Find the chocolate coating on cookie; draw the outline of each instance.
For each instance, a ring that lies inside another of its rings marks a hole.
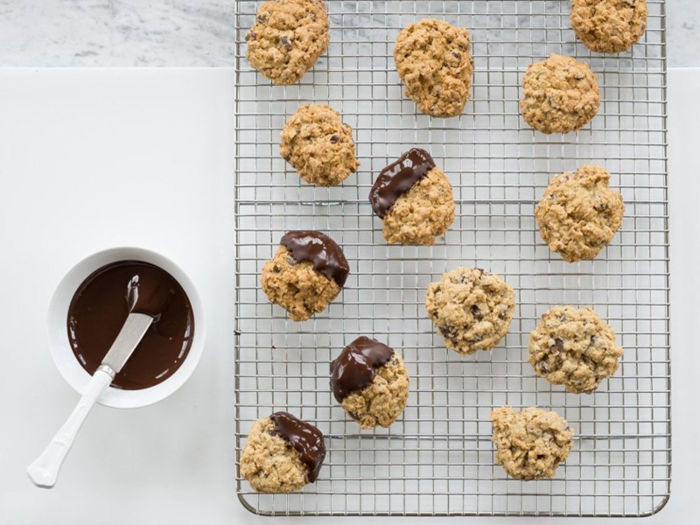
[[[240,474],[256,492],[265,493],[288,493],[296,491],[309,483],[309,470],[302,460],[299,453],[292,447],[290,443],[278,435],[274,434],[275,425],[270,417],[264,417],[254,422],[248,435],[240,457]]]
[[[274,424],[274,428],[269,432],[273,435],[276,435],[289,442],[292,446],[299,454],[303,463],[308,467],[308,478],[309,482],[315,482],[319,473],[326,454],[326,450],[323,435],[317,428],[301,420],[286,412],[278,412],[271,415],[270,418]]]
[[[286,248],[294,259],[299,263],[306,261],[312,262],[314,270],[333,280],[342,288],[346,282],[349,271],[349,264],[343,253],[342,249],[328,236],[318,231],[291,231],[282,237],[280,244]]]
[[[371,384],[375,377],[375,370],[387,364],[395,353],[393,349],[373,339],[363,336],[349,344],[337,359],[331,362],[331,379],[330,383],[336,400],[341,402],[352,393],[362,390]]]
[[[425,150],[418,148],[414,148],[404,154],[396,161],[385,168],[381,171],[370,192],[370,203],[375,214],[383,219],[399,197],[409,191],[413,186],[430,172],[436,165],[430,154]]]

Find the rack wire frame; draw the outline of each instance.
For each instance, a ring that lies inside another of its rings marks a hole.
[[[671,450],[665,21],[664,0],[648,0],[649,22],[645,36],[630,52],[609,56],[593,54],[577,41],[569,25],[569,3],[559,0],[390,1],[328,0],[332,42],[328,51],[296,86],[274,86],[254,71],[245,58],[245,32],[253,25],[258,1],[237,0],[236,5],[236,338],[235,357],[237,492],[246,509],[263,515],[432,515],[647,516],[663,508],[670,494]],[[532,211],[551,177],[585,163],[601,164],[612,172],[612,185],[625,197],[626,213],[621,231],[596,260],[569,264],[550,252],[539,235]],[[443,121],[422,115],[404,95],[392,58],[395,39],[402,27],[426,17],[437,17],[471,30],[475,70],[471,100],[460,117]],[[445,238],[432,247],[387,246],[367,198],[376,174],[412,145],[427,148],[452,181],[458,216]],[[613,326],[625,351],[620,370],[592,395],[573,395],[538,378],[526,360],[529,333],[550,305],[590,305]],[[425,314],[423,301],[427,285],[458,265],[481,267],[504,277],[515,289],[517,305],[510,332],[496,349],[463,359],[445,348]],[[328,233],[343,247],[353,272],[341,296],[323,313],[304,323],[293,323],[280,308],[269,304],[258,283],[262,266],[276,251],[282,234],[291,229],[316,229]],[[330,396],[328,363],[357,335],[374,336],[402,352],[411,375],[411,393],[405,414],[390,428],[362,432]],[[328,454],[318,482],[295,494],[256,494],[240,475],[240,455],[252,422],[277,410],[287,410],[317,425],[325,433]],[[579,133],[547,137],[530,129],[520,118],[518,104],[523,74],[528,65],[554,52],[568,54],[590,63],[600,82],[602,106],[596,119]],[[509,479],[494,458],[489,413],[502,404],[520,408],[533,405],[558,411],[577,431],[574,450],[552,480],[525,482]],[[307,186],[279,156],[279,132],[300,104],[330,103],[353,128],[361,168],[338,188]]]

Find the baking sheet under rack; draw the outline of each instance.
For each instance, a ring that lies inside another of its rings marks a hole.
[[[631,52],[610,56],[593,54],[577,41],[569,25],[569,2],[560,0],[416,1],[327,1],[332,28],[330,49],[297,86],[272,86],[245,61],[245,32],[254,22],[257,2],[236,1],[237,137],[236,207],[237,239],[236,451],[238,460],[252,421],[284,409],[316,424],[327,437],[328,455],[319,480],[295,495],[258,495],[238,473],[237,490],[242,503],[253,512],[271,515],[496,515],[645,516],[663,507],[670,491],[670,388],[665,26],[663,1],[649,0],[649,30]],[[623,194],[627,209],[621,232],[596,260],[569,265],[548,250],[538,233],[532,210],[551,177],[585,163],[601,164],[612,172],[612,186]],[[414,103],[404,97],[392,58],[394,40],[403,26],[431,15],[471,30],[475,65],[473,95],[462,117],[443,121],[418,114]],[[377,173],[412,145],[427,148],[453,182],[458,217],[444,239],[432,247],[387,246],[366,197]],[[590,305],[613,326],[625,351],[620,370],[593,395],[573,396],[537,377],[526,360],[529,333],[550,305]],[[463,359],[446,348],[425,314],[423,300],[427,285],[458,265],[481,267],[504,277],[516,290],[517,307],[509,335],[496,349]],[[259,285],[260,269],[276,250],[281,236],[291,229],[318,229],[331,235],[344,249],[353,271],[341,296],[323,313],[304,323],[292,323],[281,308],[270,305]],[[362,433],[335,402],[329,390],[329,363],[348,342],[361,334],[378,337],[403,353],[412,378],[408,408],[391,428]],[[589,62],[599,79],[603,104],[594,122],[578,133],[547,137],[528,128],[519,115],[520,84],[526,66],[554,52],[568,54]],[[489,412],[500,405],[553,408],[570,422],[577,434],[573,452],[550,481],[525,482],[509,479],[494,459]],[[279,134],[287,118],[304,102],[330,103],[354,129],[361,169],[338,188],[320,188],[305,184],[279,156]]]

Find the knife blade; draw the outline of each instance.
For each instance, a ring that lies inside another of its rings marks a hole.
[[[140,313],[131,313],[128,317],[124,325],[103,360],[100,368],[106,368],[110,370],[104,370],[113,377],[119,373],[134,351],[150,326],[153,320],[152,316]]]

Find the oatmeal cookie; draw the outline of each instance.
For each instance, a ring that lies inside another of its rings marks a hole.
[[[592,308],[578,309],[571,306],[560,306],[552,308],[545,313],[537,326],[530,336],[528,361],[539,376],[556,385],[563,385],[569,392],[592,394],[603,380],[612,376],[619,368],[619,360],[623,354],[623,349],[616,345],[616,337],[613,329],[595,313]]]
[[[465,356],[472,354],[479,350],[491,350],[508,332],[515,308],[515,301],[513,289],[497,276],[480,269],[460,267],[443,275],[441,280],[433,283],[428,287],[425,303],[429,317],[445,340],[446,346]]]
[[[355,143],[352,136],[352,128],[342,122],[338,112],[325,104],[304,105],[286,122],[281,135],[280,153],[285,160],[295,168],[301,178],[308,183],[321,186],[335,186],[344,181],[351,173],[355,173],[359,165],[355,155]]]
[[[330,41],[329,24],[325,2],[321,0],[271,0],[263,3],[257,11],[256,22],[246,34],[247,47],[246,56],[252,66],[275,84],[284,85],[297,83],[327,49]]]
[[[425,19],[408,26],[398,36],[394,51],[395,61],[398,73],[406,88],[406,96],[414,101],[422,113],[435,117],[446,118],[460,115],[470,97],[473,71],[470,36],[467,30],[436,19]]]
[[[528,481],[554,477],[557,466],[566,460],[573,446],[573,432],[567,421],[554,412],[549,412],[533,407],[526,408],[520,412],[515,412],[509,407],[502,407],[492,411],[491,418],[493,429],[492,441],[496,444],[496,460],[512,478]]]
[[[563,259],[568,262],[594,259],[611,241],[622,224],[625,208],[621,195],[609,188],[610,173],[601,167],[582,165],[576,173],[568,172],[553,178],[535,209],[535,216],[538,222],[541,235],[552,251],[560,253]]]
[[[366,337],[360,337],[347,346],[336,360],[331,363],[331,386],[334,396],[348,414],[360,424],[363,429],[371,429],[377,426],[389,427],[405,409],[409,393],[409,376],[402,357],[391,348],[373,339]]]
[[[579,130],[594,118],[598,111],[600,104],[599,88],[597,78],[588,65],[571,57],[552,54],[549,59],[530,65],[523,79],[523,87],[524,95],[520,102],[520,108],[524,119],[531,127],[545,134],[566,133]]]
[[[436,237],[443,235],[454,221],[455,215],[455,205],[450,181],[436,165],[428,152],[418,148],[413,148],[381,172],[370,191],[370,202],[376,215],[383,219],[383,231],[386,241],[391,244],[422,245],[434,245]]]
[[[571,26],[578,37],[591,51],[603,53],[618,53],[629,50],[643,35],[646,29],[648,14],[646,0],[572,0],[572,12],[570,18]]]
[[[272,260],[266,262],[263,268],[261,281],[262,287],[270,302],[286,309],[293,321],[305,321],[315,314],[323,311],[339,294],[344,285],[349,273],[349,266],[341,248],[329,237],[317,231],[291,231],[282,238],[280,247]]]
[[[279,412],[259,420],[254,423],[241,454],[240,473],[250,484],[253,489],[262,493],[287,493],[296,491],[308,484],[316,481],[326,454],[326,450],[323,435],[317,428],[285,412]]]

